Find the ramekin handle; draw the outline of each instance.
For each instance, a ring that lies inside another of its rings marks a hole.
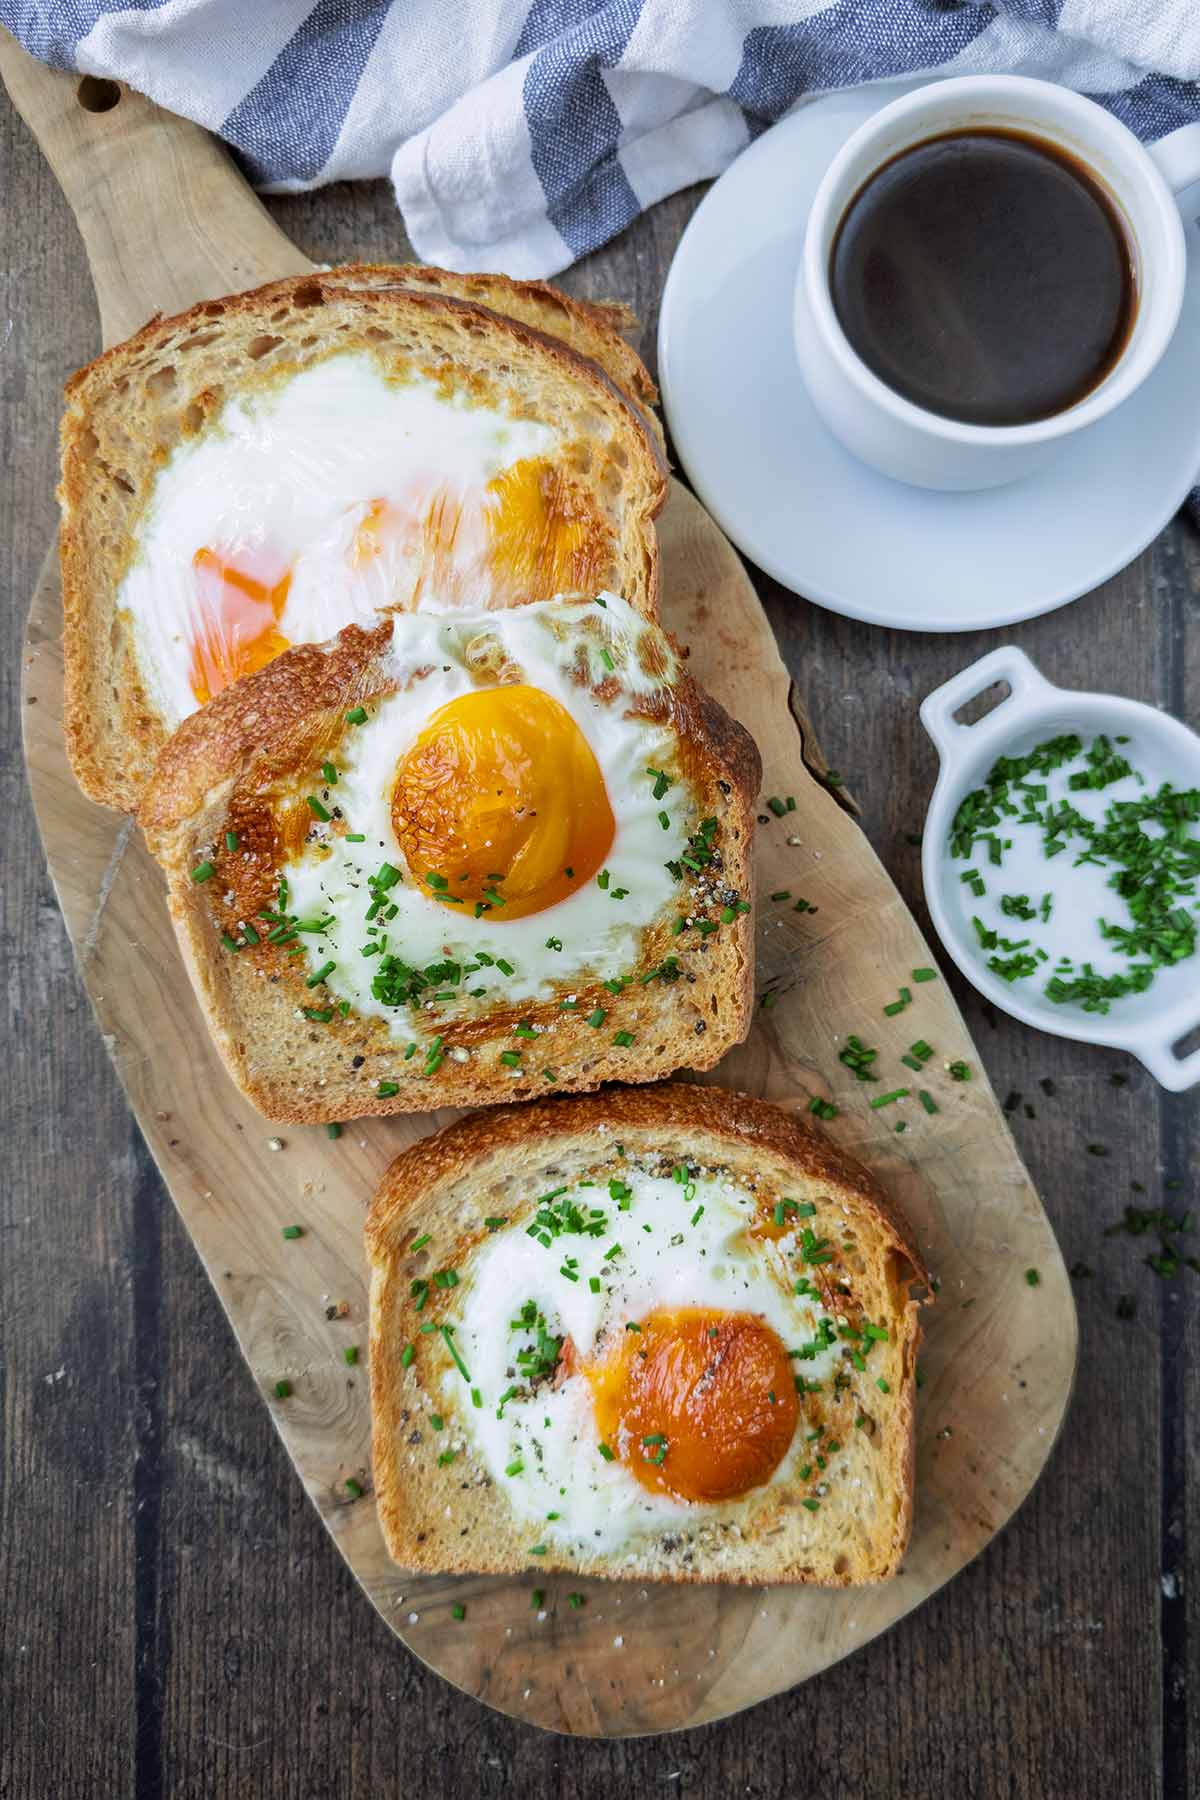
[[[1027,656],[1015,646],[1008,645],[990,652],[928,695],[920,707],[921,721],[943,759],[951,756],[962,739],[985,725],[989,727],[1015,701],[1057,692],[1042,676]],[[956,721],[953,714],[1000,680],[1007,682],[1011,691],[975,725],[963,725]]]
[[[1133,1052],[1162,1087],[1171,1092],[1184,1092],[1200,1081],[1200,1045],[1182,1058],[1175,1055],[1174,1046],[1192,1033],[1200,1021],[1198,1016],[1192,1026],[1173,1030],[1167,1039],[1131,1045]]]

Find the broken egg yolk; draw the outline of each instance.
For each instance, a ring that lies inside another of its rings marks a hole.
[[[198,605],[198,629],[191,647],[189,683],[197,702],[202,705],[240,678],[259,670],[290,646],[278,627],[289,594],[290,570],[277,577],[275,571],[254,571],[244,561],[236,563],[207,548],[200,548],[193,557]]]
[[[614,840],[615,822],[598,761],[578,725],[560,701],[528,684],[472,690],[438,709],[398,764],[391,796],[392,823],[409,871],[431,896],[457,908],[486,907],[495,923],[540,912],[564,899],[596,876]]]
[[[524,458],[503,471],[487,485],[485,504],[485,521],[489,539],[492,569],[503,587],[527,600],[549,599],[568,591],[593,592],[604,585],[612,563],[610,533],[583,491],[574,488],[564,470],[539,458]]]
[[[790,1361],[780,1337],[757,1315],[697,1308],[659,1309],[642,1320],[638,1331],[626,1331],[610,1358],[588,1370],[600,1438],[645,1487],[691,1503],[731,1500],[766,1482],[784,1457],[793,1439],[799,1408]]]

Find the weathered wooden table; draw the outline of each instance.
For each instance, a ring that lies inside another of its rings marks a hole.
[[[62,379],[99,347],[90,283],[68,208],[24,127],[0,97],[0,540],[5,557],[3,741],[6,1177],[0,1185],[0,1387],[4,1457],[0,1469],[0,1795],[247,1796],[311,1800],[396,1792],[416,1799],[462,1787],[483,1797],[622,1794],[1026,1797],[1119,1800],[1200,1792],[1200,1741],[1188,1731],[1187,1694],[1200,1662],[1200,1614],[1185,1576],[1188,1540],[1200,1531],[1200,1277],[1163,1281],[1141,1263],[1154,1240],[1102,1234],[1128,1202],[1184,1210],[1200,1155],[1200,1100],[1164,1097],[1127,1057],[1079,1049],[993,1017],[953,978],[996,1088],[1012,1098],[1012,1124],[1070,1262],[1080,1262],[1081,1359],[1074,1409],[1045,1477],[1013,1525],[961,1578],[888,1636],[799,1691],[718,1726],[676,1737],[601,1745],[542,1736],[460,1696],[399,1647],[359,1594],[307,1503],[130,1117],[83,994],[45,873],[24,786],[16,675],[25,609],[54,522],[55,432]],[[997,641],[1018,641],[1056,682],[1127,692],[1200,724],[1200,541],[1178,522],[1131,569],[1067,611],[1007,631],[944,639],[880,632],[819,611],[760,577],[761,594],[829,757],[860,799],[869,836],[923,921],[917,834],[935,766],[916,711],[925,692]],[[314,259],[402,259],[409,251],[388,189],[381,183],[270,203],[283,226]],[[574,293],[620,295],[638,310],[651,363],[661,280],[700,189],[658,206],[614,244],[562,278]],[[1132,1320],[1115,1312],[1123,1295],[1137,1300]]]

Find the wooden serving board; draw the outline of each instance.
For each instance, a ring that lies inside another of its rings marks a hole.
[[[336,1143],[318,1129],[289,1129],[282,1140],[232,1089],[201,1022],[170,930],[159,873],[131,822],[90,805],[72,783],[62,739],[61,604],[53,555],[34,594],[27,639],[25,733],[30,782],[54,882],[87,989],[142,1130],[217,1291],[297,1471],[337,1547],[386,1621],[423,1660],[469,1693],[512,1715],[561,1732],[618,1736],[698,1725],[760,1700],[829,1666],[917,1606],[973,1558],[1012,1515],[1041,1472],[1069,1403],[1078,1334],[1069,1283],[1052,1233],[945,983],[911,981],[932,954],[851,815],[805,765],[821,763],[758,601],[735,553],[696,501],[676,485],[661,525],[666,623],[691,649],[693,671],[760,742],[767,795],[794,796],[796,808],[778,819],[765,808],[758,838],[760,1007],[749,1042],[724,1060],[716,1079],[804,1110],[816,1094],[840,1105],[831,1133],[874,1168],[913,1221],[940,1288],[921,1361],[916,1528],[902,1574],[881,1588],[844,1592],[548,1581],[544,1612],[530,1610],[533,1579],[412,1577],[389,1563],[371,1497],[367,1379],[343,1352],[365,1342],[367,1293],[361,1231],[364,1207],[387,1160],[446,1118],[444,1114],[351,1124]],[[211,139],[125,90],[110,111],[85,110],[73,79],[36,66],[0,33],[0,69],[74,205],[95,278],[106,342],[132,331],[150,314],[306,267]],[[886,1085],[923,1081],[941,1110],[929,1117],[914,1101],[877,1110],[837,1057],[847,1031],[875,1045]],[[937,1047],[924,1077],[910,1077],[897,1058],[919,1036]],[[914,1004],[892,1020],[882,1014],[904,982]],[[958,1057],[972,1064],[973,1080],[955,1084],[943,1066]],[[568,1588],[585,1592],[583,1608],[567,1607]],[[305,1236],[285,1242],[281,1227],[295,1222]]]

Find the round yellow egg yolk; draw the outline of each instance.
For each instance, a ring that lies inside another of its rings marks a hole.
[[[598,760],[571,714],[555,698],[527,684],[473,690],[439,708],[398,764],[390,803],[396,840],[412,874],[434,896],[459,910],[483,902],[498,923],[548,909],[594,878],[613,843],[615,823]]]
[[[609,1359],[589,1370],[600,1437],[645,1487],[692,1503],[732,1500],[767,1481],[792,1442],[799,1409],[790,1360],[779,1336],[756,1315],[695,1308],[656,1310],[640,1322],[640,1331],[627,1331]]]

